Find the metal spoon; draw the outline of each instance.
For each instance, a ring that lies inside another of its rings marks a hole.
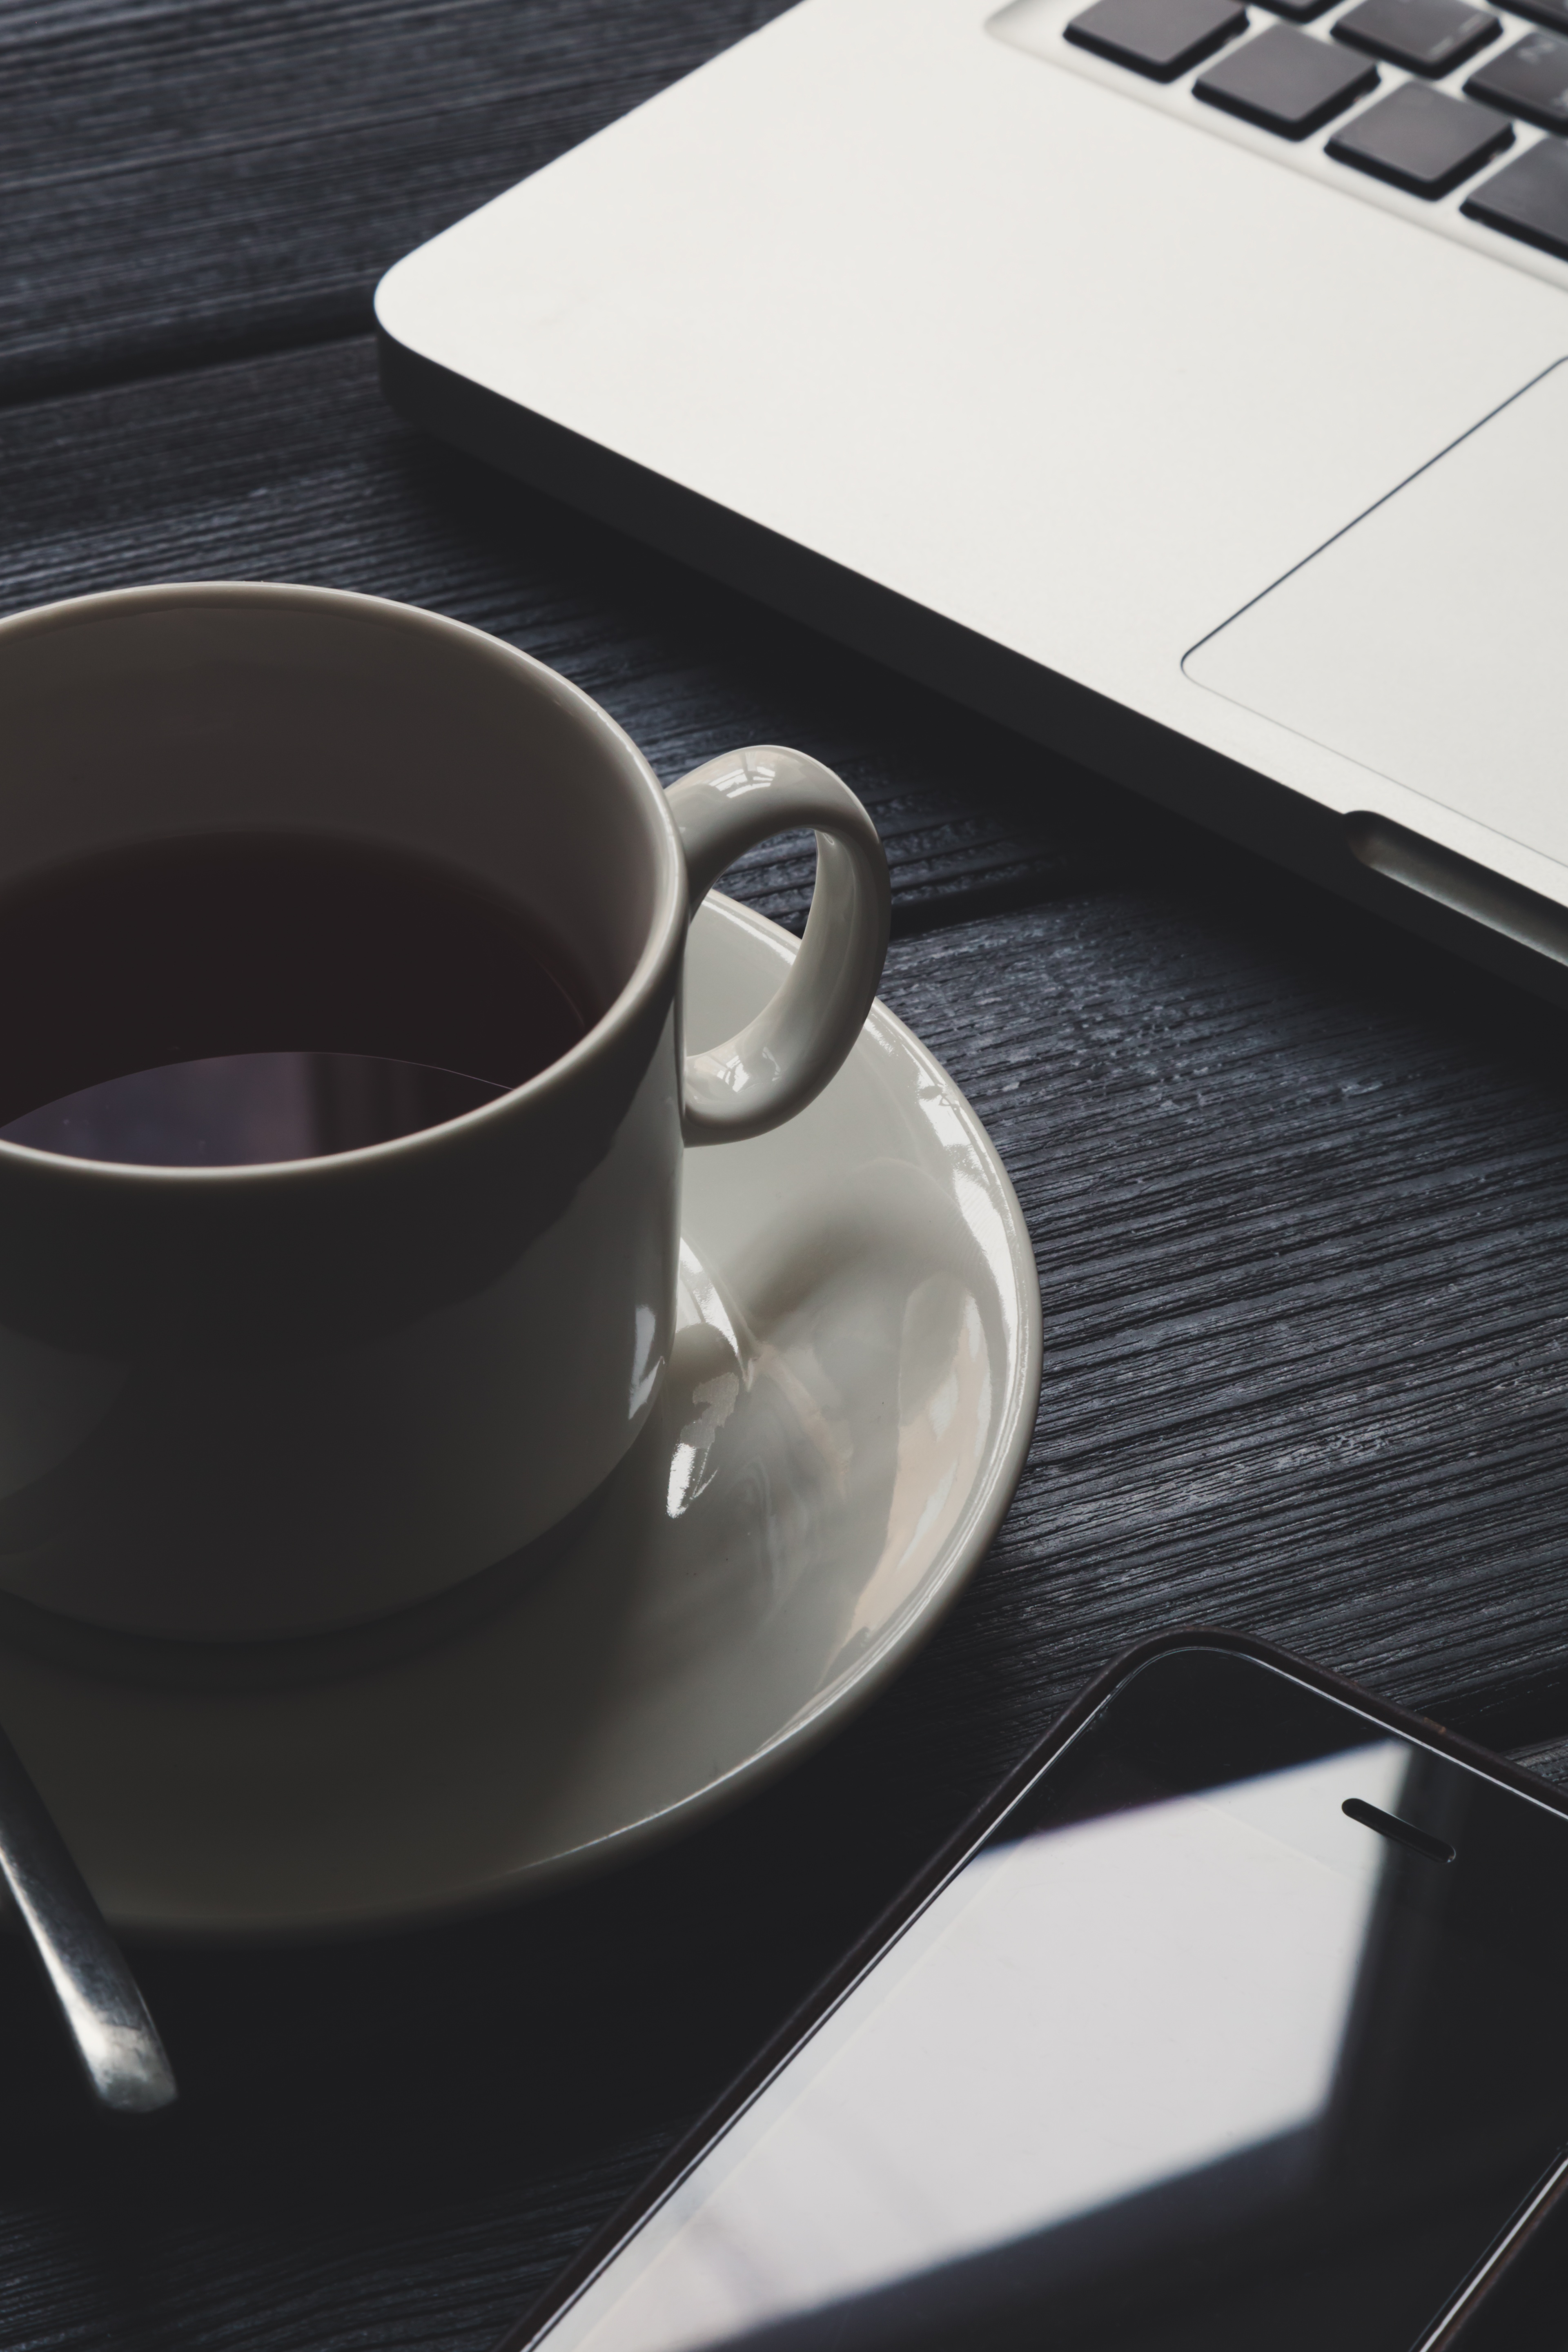
[[[106,2106],[122,2113],[149,2113],[174,2101],[176,2083],[155,2026],[132,1973],[66,1845],[8,1738],[0,1729],[0,1870],[30,1935],[94,2093]]]

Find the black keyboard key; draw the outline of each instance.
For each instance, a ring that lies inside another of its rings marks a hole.
[[[1548,130],[1568,131],[1568,40],[1544,31],[1532,32],[1479,68],[1465,84],[1467,93]]]
[[[1501,28],[1498,17],[1462,0],[1363,0],[1334,24],[1334,37],[1426,78],[1440,77],[1498,37]]]
[[[1293,141],[1305,138],[1379,82],[1376,68],[1346,56],[1326,42],[1283,25],[1273,26],[1252,38],[1198,79],[1193,89],[1197,98]]]
[[[1461,209],[1469,217],[1568,260],[1568,148],[1544,139],[1479,186],[1465,202]]]
[[[1245,29],[1248,20],[1244,7],[1233,0],[1099,0],[1064,27],[1066,39],[1163,83],[1173,80]]]
[[[1274,15],[1288,18],[1298,23],[1309,21],[1320,15],[1332,4],[1332,0],[1263,0],[1263,5]]]
[[[1338,160],[1425,198],[1433,199],[1447,194],[1513,141],[1512,126],[1464,100],[1412,81],[1405,83],[1360,114],[1328,142],[1327,152]]]
[[[1514,14],[1553,30],[1568,34],[1568,0],[1507,0]]]

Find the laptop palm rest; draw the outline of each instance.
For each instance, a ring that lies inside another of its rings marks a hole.
[[[1559,362],[1194,647],[1183,663],[1188,677],[1257,713],[1568,866],[1568,695],[1564,689],[1564,648],[1568,646],[1568,363]]]

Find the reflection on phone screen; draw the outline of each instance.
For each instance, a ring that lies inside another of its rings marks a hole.
[[[1563,2013],[1568,1822],[1247,1660],[1196,1650],[1158,1661],[1132,1679],[733,2121],[539,2341],[552,2352],[830,2352],[1047,2344],[1142,2352],[1334,2343],[1339,2352],[1407,2352],[1551,2168],[1568,2135],[1568,2021]]]

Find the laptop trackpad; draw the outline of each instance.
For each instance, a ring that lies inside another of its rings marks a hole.
[[[1195,647],[1183,664],[1188,677],[1256,712],[1568,865],[1568,363],[1559,362]]]

